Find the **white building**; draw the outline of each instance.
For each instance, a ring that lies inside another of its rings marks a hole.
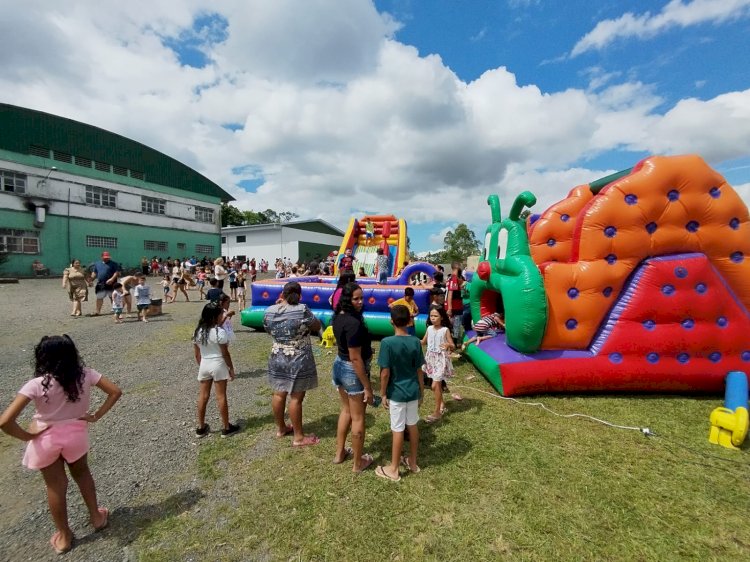
[[[308,262],[314,258],[324,258],[333,250],[338,250],[341,245],[344,232],[323,220],[292,221],[284,223],[226,227],[221,228],[221,247],[223,256],[253,258],[258,262],[262,259],[267,260],[272,266],[277,258],[288,258],[293,262]]]

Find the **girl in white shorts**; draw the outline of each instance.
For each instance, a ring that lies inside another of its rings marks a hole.
[[[195,359],[199,366],[198,379],[200,386],[197,409],[197,418],[198,424],[195,431],[196,436],[200,438],[208,435],[210,428],[205,421],[205,414],[213,383],[216,383],[216,397],[223,428],[221,432],[223,438],[238,432],[240,427],[229,422],[228,406],[226,394],[227,380],[234,380],[235,376],[232,360],[228,348],[229,339],[227,333],[220,325],[224,310],[221,306],[215,303],[209,303],[204,307],[193,337]]]
[[[50,539],[51,546],[59,555],[72,549],[74,537],[68,522],[66,496],[68,481],[65,470],[66,465],[79,488],[95,531],[103,529],[108,524],[108,509],[98,506],[95,484],[87,463],[87,454],[89,449],[88,424],[99,420],[121,396],[121,391],[114,383],[92,369],[84,367],[75,345],[69,336],[45,336],[35,348],[35,377],[22,387],[14,400],[0,417],[0,427],[6,433],[28,443],[23,460],[24,467],[41,471],[47,488],[49,508],[57,530]],[[88,413],[91,386],[97,386],[109,396],[94,414]],[[32,399],[36,408],[29,430],[22,429],[15,420]]]

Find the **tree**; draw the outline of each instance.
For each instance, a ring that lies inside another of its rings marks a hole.
[[[444,260],[451,263],[455,262],[464,263],[467,257],[479,253],[480,245],[473,231],[465,224],[461,223],[456,227],[455,231],[448,231],[444,238]]]
[[[226,203],[222,203],[221,210],[221,223],[222,227],[231,226],[240,226],[245,224],[245,218],[243,212],[232,205]]]

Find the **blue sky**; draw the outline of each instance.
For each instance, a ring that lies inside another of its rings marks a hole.
[[[0,25],[5,47],[1,53],[0,100],[84,121],[146,143],[190,165],[232,193],[241,209],[292,211],[304,218],[322,218],[343,228],[352,214],[392,213],[408,220],[414,251],[440,250],[444,232],[463,221],[481,237],[489,217],[486,195],[497,192],[505,209],[523,189],[538,195],[537,213],[566,195],[570,188],[631,166],[649,154],[699,153],[750,200],[750,71],[747,56],[750,33],[750,0],[559,1],[545,0],[346,0],[229,0],[220,3],[198,0],[171,4],[82,0],[66,6],[31,0],[6,11]]]

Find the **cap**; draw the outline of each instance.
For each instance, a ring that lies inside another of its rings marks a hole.
[[[104,258],[109,258],[111,257],[109,252],[107,251],[103,251],[101,257]]]

